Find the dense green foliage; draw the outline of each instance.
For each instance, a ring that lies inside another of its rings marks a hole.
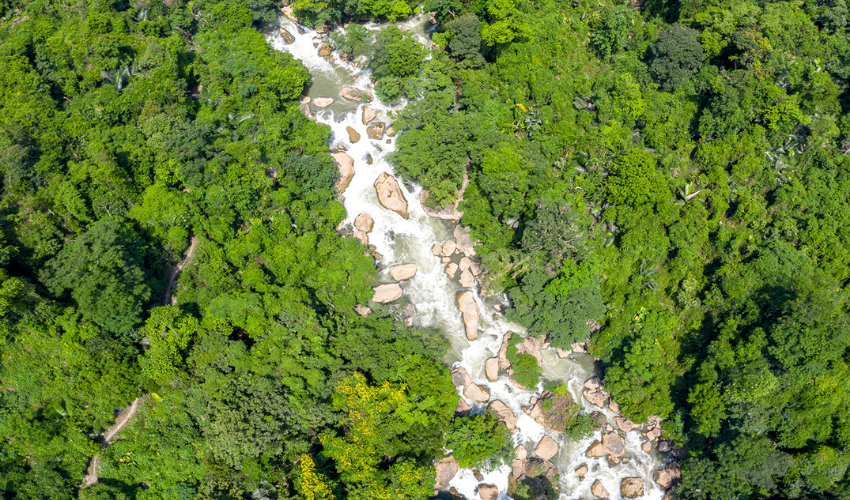
[[[432,461],[441,456],[457,399],[448,370],[437,361],[448,347],[441,335],[396,324],[387,310],[362,319],[352,308],[369,301],[377,272],[358,241],[340,238],[335,228],[345,215],[333,186],[339,173],[326,152],[330,131],[304,117],[296,101],[310,80],[305,67],[271,48],[253,23],[273,19],[276,3],[178,2],[4,4],[0,32],[0,162],[2,177],[0,261],[0,496],[10,499],[157,499],[382,497],[390,490],[417,499],[430,494],[433,481]],[[117,440],[101,450],[103,435],[119,411],[138,398],[136,412]],[[391,75],[408,76],[423,54],[417,45],[412,58],[383,60]],[[98,482],[83,488],[83,477],[96,454]],[[184,255],[187,263],[171,291],[167,280]],[[390,42],[411,45],[398,33],[375,52],[386,55]],[[362,51],[362,39],[352,37],[352,52]]]
[[[473,468],[478,468],[489,471],[509,463],[513,457],[514,452],[511,434],[504,425],[500,423],[497,416],[489,413],[474,415],[464,418],[456,419],[451,428],[446,441],[446,447],[451,450],[454,457],[462,467]]]
[[[640,422],[655,414],[665,419],[666,436],[689,451],[677,495],[691,499],[817,498],[850,496],[850,452],[847,428],[849,323],[846,282],[850,279],[848,225],[850,122],[847,118],[850,68],[847,7],[844,0],[672,2],[565,2],[474,2],[444,1],[426,3],[438,20],[433,53],[419,77],[453,84],[419,88],[419,99],[400,112],[396,122],[407,127],[392,158],[396,171],[428,188],[427,203],[438,206],[455,201],[464,179],[470,180],[460,207],[488,274],[487,292],[507,292],[513,302],[507,318],[526,326],[530,335],[548,335],[555,348],[589,340],[589,351],[602,362],[606,384],[626,416]],[[517,358],[520,373],[531,383],[530,365]]]

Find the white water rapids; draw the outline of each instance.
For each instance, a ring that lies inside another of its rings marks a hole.
[[[374,183],[381,173],[394,171],[385,158],[395,148],[395,138],[369,139],[361,117],[365,105],[339,97],[341,89],[347,86],[372,91],[369,72],[343,62],[335,52],[333,64],[318,55],[322,36],[281,16],[280,23],[296,40],[287,45],[276,30],[267,39],[276,49],[290,53],[309,69],[313,82],[308,94],[311,98],[330,97],[336,101],[324,110],[311,105],[318,121],[330,126],[333,132],[332,147],[342,143],[354,161],[355,174],[345,192],[346,224],[352,224],[357,214],[368,213],[375,221],[368,240],[383,257],[381,279],[385,283],[394,281],[386,269],[395,264],[417,263],[418,271],[414,278],[400,283],[405,295],[415,307],[414,325],[439,329],[451,342],[451,350],[444,358],[450,365],[464,367],[475,383],[490,390],[491,400],[500,400],[509,406],[518,419],[519,432],[513,433],[514,445],[524,445],[531,457],[538,441],[547,433],[560,445],[559,453],[551,460],[560,472],[560,499],[596,498],[590,488],[599,479],[612,498],[620,498],[620,481],[627,477],[641,477],[646,485],[643,499],[661,500],[665,493],[653,480],[653,472],[664,464],[665,456],[654,449],[648,453],[641,449],[642,437],[638,429],[625,434],[627,462],[611,467],[605,457],[589,458],[584,454],[593,441],[601,438],[601,432],[580,441],[571,441],[544,428],[522,410],[532,396],[541,396],[542,382],[532,391],[516,389],[503,372],[496,382],[489,382],[484,371],[485,361],[498,354],[505,333],[509,331],[524,333],[523,328],[492,312],[497,297],[483,299],[474,293],[481,312],[477,340],[468,342],[454,296],[462,289],[458,282],[450,280],[444,272],[445,266],[431,251],[432,246],[452,238],[453,226],[445,221],[427,216],[419,202],[419,186],[408,189],[398,178],[400,187],[408,203],[409,220],[379,205]],[[582,396],[583,382],[594,375],[592,359],[585,355],[575,355],[561,360],[552,348],[543,353],[543,378],[567,383],[574,400],[580,402],[587,412],[603,411],[613,425],[614,412],[591,405]],[[511,466],[506,466],[491,472],[482,471],[485,480],[478,482],[471,469],[461,469],[449,483],[470,500],[479,498],[476,489],[480,483],[494,485],[499,489],[499,499],[506,500]],[[398,25],[401,29],[412,32],[428,47],[431,43],[424,35],[425,17],[420,15]],[[368,106],[378,111],[376,120],[391,125],[390,109],[376,97]],[[362,137],[357,143],[351,144],[345,127],[353,127]],[[590,469],[582,482],[573,471],[584,463]],[[473,412],[482,412],[487,405],[468,400]],[[370,166],[365,159],[370,155],[373,160]],[[381,26],[367,25],[372,30]]]

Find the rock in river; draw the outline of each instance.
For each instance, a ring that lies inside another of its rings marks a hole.
[[[377,114],[375,110],[370,107],[366,106],[363,108],[362,123],[365,125],[370,124],[368,123],[376,118]]]
[[[293,43],[295,40],[294,36],[287,30],[285,28],[281,27],[279,29],[279,33],[284,42],[284,43],[288,45]]]
[[[416,274],[418,269],[417,264],[413,263],[403,264],[397,265],[390,267],[389,272],[394,279],[398,281],[402,281],[407,280],[413,278]]]
[[[499,369],[499,357],[492,357],[487,359],[485,363],[485,372],[486,376],[490,382],[494,382],[498,379]]]
[[[374,292],[373,301],[379,303],[386,303],[394,301],[398,299],[402,296],[402,289],[397,283],[390,283],[388,284],[382,284],[373,288]]]
[[[436,477],[436,482],[433,488],[440,489],[446,488],[451,480],[457,473],[460,469],[459,465],[452,455],[450,455],[435,463]]]
[[[617,457],[622,456],[625,451],[625,441],[615,432],[609,432],[603,436],[602,443],[603,451]]]
[[[483,484],[478,487],[478,494],[481,500],[496,500],[499,495],[499,491],[496,486],[484,485]]]
[[[543,460],[549,460],[558,454],[559,446],[558,444],[551,436],[545,435],[538,443],[535,449],[536,455]]]
[[[603,485],[600,480],[596,480],[591,488],[591,493],[597,497],[605,499],[609,497],[610,495]]]
[[[500,400],[494,400],[489,405],[489,409],[493,410],[498,416],[499,420],[503,422],[508,430],[512,432],[518,432],[517,423],[517,418],[508,406]]]
[[[353,167],[354,161],[351,156],[344,152],[330,153],[338,167],[340,176],[336,185],[338,192],[342,193],[348,187],[355,172]]]
[[[400,214],[403,218],[408,219],[409,215],[407,209],[407,202],[402,193],[396,180],[389,173],[383,172],[376,180],[374,184],[377,194],[379,202],[383,207],[396,212]]]
[[[360,134],[353,128],[347,125],[346,130],[347,131],[349,138],[349,142],[353,144],[357,143],[361,138]]]
[[[325,108],[333,104],[334,100],[333,98],[327,97],[320,97],[322,98],[317,98],[313,100],[313,104],[318,107],[323,108]]]
[[[620,495],[625,498],[636,498],[644,495],[645,487],[644,480],[638,477],[627,477],[622,479],[620,487]]]
[[[382,122],[376,122],[369,125],[366,130],[368,138],[374,140],[381,140],[383,137],[385,129],[385,124]]]
[[[371,232],[373,227],[374,221],[370,215],[366,213],[361,213],[355,218],[354,225],[356,229],[363,232],[367,234]]]
[[[371,102],[373,99],[373,95],[371,91],[366,90],[362,90],[352,87],[344,87],[341,91],[339,95],[344,98],[360,102]]]
[[[480,316],[480,310],[474,298],[473,292],[467,290],[459,293],[456,297],[456,303],[458,308],[462,314],[466,335],[469,341],[477,339],[477,329]]]

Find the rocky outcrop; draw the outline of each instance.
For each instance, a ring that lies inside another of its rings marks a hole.
[[[644,495],[645,489],[645,485],[644,480],[638,477],[626,477],[621,480],[620,491],[620,495],[625,498],[636,498]]]
[[[387,129],[386,135],[391,138],[396,136],[397,132],[395,128],[394,129],[394,124],[392,125],[390,125]]]
[[[331,154],[339,170],[340,176],[336,184],[337,191],[341,193],[348,187],[355,172],[353,167],[354,161],[351,156],[344,152],[336,152]]]
[[[347,125],[346,130],[347,131],[349,138],[349,142],[353,144],[359,142],[360,138],[361,140],[361,135],[353,128]]]
[[[383,207],[396,212],[404,218],[410,218],[407,209],[407,202],[404,197],[395,178],[384,171],[376,180],[374,184],[377,194],[379,202]]]
[[[681,481],[681,472],[679,466],[676,464],[672,464],[666,468],[655,471],[653,481],[663,489],[667,490],[677,484]]]
[[[499,361],[498,357],[493,357],[486,360],[485,365],[485,373],[487,378],[490,382],[494,382],[498,379],[499,369]]]
[[[597,497],[605,499],[609,497],[610,495],[603,485],[600,480],[596,480],[591,488],[591,493]]]
[[[453,233],[459,251],[467,257],[472,257],[476,255],[474,248],[477,242],[473,242],[469,234],[470,228],[457,225],[454,230]]]
[[[353,87],[344,87],[341,91],[339,95],[343,98],[359,102],[371,102],[373,99],[373,95],[371,91],[358,89]]]
[[[480,316],[480,311],[478,306],[471,291],[462,291],[456,295],[456,303],[458,308],[461,312],[467,338],[471,341],[477,339],[477,329]]]
[[[439,243],[435,243],[432,247],[432,253],[436,256],[440,256],[442,252],[442,247]]]
[[[367,137],[372,140],[381,140],[384,135],[386,125],[382,122],[374,122],[367,127]]]
[[[603,392],[599,389],[594,390],[586,388],[582,393],[586,400],[592,404],[601,408],[604,408],[608,395]]]
[[[589,447],[586,451],[585,456],[589,458],[600,457],[604,456],[605,452],[601,442],[599,440],[595,440]]]
[[[525,470],[527,465],[528,453],[524,446],[520,445],[515,448],[515,457],[512,461],[511,467],[513,468],[511,473],[514,478],[518,479],[523,476]]]
[[[358,230],[368,234],[371,232],[374,224],[374,221],[370,215],[366,213],[360,213],[355,219],[354,223],[354,227]]]
[[[296,23],[300,22],[299,21],[294,15],[292,6],[286,6],[281,9],[282,13],[289,19]]]
[[[429,195],[428,191],[424,189],[421,191],[419,197],[421,206],[428,216],[446,220],[459,221],[464,213],[457,208],[462,200],[465,190],[468,185],[469,181],[467,174],[465,172],[461,188],[456,191],[456,201],[436,210],[428,206],[426,202]]]
[[[622,456],[625,451],[625,443],[622,437],[621,438],[617,432],[610,432],[603,435],[602,444],[603,451],[617,457]]]
[[[434,464],[436,471],[436,481],[434,487],[436,489],[443,489],[448,487],[450,481],[457,473],[461,469],[458,463],[451,454]]]
[[[503,422],[508,430],[512,432],[518,432],[517,423],[517,418],[508,406],[500,400],[494,400],[489,404],[489,408],[497,414],[499,420]]]
[[[445,273],[452,281],[455,277],[458,269],[458,265],[454,263],[451,262],[446,266]]]
[[[478,485],[478,494],[481,500],[497,500],[499,495],[499,491],[496,486],[486,485]]]
[[[609,409],[615,413],[619,415],[621,412],[619,405],[612,399],[609,402]]]
[[[284,43],[288,45],[293,43],[295,40],[295,38],[289,31],[282,27],[279,28],[279,33]]]
[[[395,283],[391,283],[387,284],[382,284],[373,288],[374,293],[372,301],[379,303],[386,303],[394,301],[400,298],[403,293],[401,287]]]
[[[363,125],[368,125],[371,121],[375,119],[377,115],[376,111],[370,107],[366,106],[363,108],[362,121]]]
[[[354,237],[360,240],[362,244],[367,245],[368,245],[368,235],[365,233],[361,231],[357,230],[352,233],[353,237]]]
[[[333,98],[327,97],[319,97],[321,98],[316,98],[313,100],[313,104],[318,107],[323,108],[325,108],[333,104],[334,100]]]
[[[462,398],[459,398],[458,404],[456,406],[454,414],[458,417],[464,417],[468,416],[471,409],[470,405]]]
[[[549,460],[555,456],[556,456],[559,450],[559,444],[551,437],[546,434],[538,443],[535,449],[535,454],[543,460]]]
[[[518,354],[528,354],[534,357],[537,361],[538,366],[542,366],[542,355],[541,350],[545,349],[544,342],[541,338],[533,337],[529,336],[516,346]]]
[[[650,452],[652,448],[652,444],[650,441],[646,441],[641,444],[641,448],[644,452],[648,453]]]
[[[451,239],[447,241],[442,245],[441,254],[442,256],[449,257],[454,254],[457,248],[456,242]]]
[[[398,281],[402,281],[407,280],[413,278],[416,274],[418,269],[417,264],[413,263],[403,264],[393,266],[389,268],[389,273],[394,279]]]
[[[474,401],[481,402],[486,402],[489,400],[490,396],[489,390],[485,387],[480,386],[474,383],[471,383],[465,387],[463,391],[463,395],[468,398]]]
[[[414,304],[407,304],[407,305],[402,313],[402,319],[406,326],[412,326],[415,316],[415,308]]]
[[[582,464],[577,468],[575,469],[575,473],[578,477],[581,482],[584,478],[588,472],[588,467],[586,464]]]
[[[630,432],[635,429],[640,427],[640,426],[627,419],[623,417],[615,417],[614,420],[615,423],[620,430],[624,432]]]
[[[470,288],[474,287],[475,283],[475,279],[471,272],[467,269],[462,271],[461,276],[459,280],[460,285],[465,288]]]
[[[500,350],[498,354],[499,361],[499,365],[500,369],[507,369],[511,367],[510,363],[507,358],[507,350],[509,346],[508,344],[510,339],[515,333],[510,331],[505,333]]]

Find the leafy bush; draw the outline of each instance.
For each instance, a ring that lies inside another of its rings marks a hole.
[[[509,463],[513,456],[513,442],[510,433],[494,414],[486,413],[456,419],[446,435],[446,448],[451,449],[454,457],[462,467],[470,468],[474,467],[486,470],[491,470]]]
[[[515,334],[510,338],[507,353],[507,358],[514,372],[512,379],[527,389],[534,389],[537,385],[543,370],[538,365],[536,358],[529,354],[519,354],[516,346],[525,339]]]
[[[666,90],[672,90],[679,87],[699,71],[703,64],[704,54],[698,31],[678,24],[674,24],[660,33],[657,41],[650,46],[648,53],[649,70],[654,80]]]

